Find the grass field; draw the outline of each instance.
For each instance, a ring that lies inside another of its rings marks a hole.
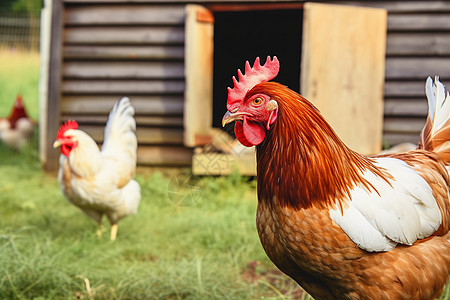
[[[294,283],[275,271],[263,252],[258,239],[255,226],[255,195],[254,184],[237,175],[224,178],[204,178],[192,181],[202,191],[194,205],[176,206],[168,192],[173,174],[141,170],[137,179],[142,187],[142,200],[138,214],[121,220],[117,242],[108,241],[109,225],[105,223],[103,228],[106,233],[100,239],[95,236],[96,225],[63,198],[55,178],[42,172],[36,160],[37,154],[33,151],[20,154],[12,153],[0,147],[0,191],[2,207],[0,219],[0,299],[231,299],[288,298],[299,290]],[[181,194],[189,195],[189,190],[181,190]]]
[[[96,224],[63,198],[55,177],[42,172],[38,159],[37,135],[30,145],[18,154],[0,145],[0,299],[247,299],[298,299],[306,297],[296,284],[276,270],[265,254],[260,244],[255,227],[256,194],[254,181],[236,174],[226,177],[190,177],[189,170],[161,170],[139,169],[137,178],[142,188],[142,201],[137,215],[128,217],[120,222],[118,238],[115,242],[109,241],[109,224],[105,221],[103,226],[104,234],[102,238],[95,236]],[[0,51],[2,66],[0,70],[0,114],[8,113],[17,92],[22,93],[32,117],[38,118],[37,104],[38,58],[36,54],[20,54]],[[450,299],[449,290],[442,299]],[[180,184],[187,180],[191,186]]]
[[[140,168],[137,178],[142,188],[142,199],[138,214],[121,220],[117,242],[109,242],[109,225],[105,219],[103,236],[100,240],[95,234],[96,224],[64,199],[60,191],[55,177],[42,172],[38,157],[37,135],[32,143],[18,154],[0,145],[0,299],[257,299],[261,298],[288,299],[302,292],[294,282],[277,272],[264,253],[258,239],[255,226],[255,183],[237,175],[220,178],[195,178],[188,181],[196,187],[193,197],[196,203],[180,201],[183,195],[191,196],[191,189],[182,186],[177,194],[174,178],[182,182],[189,178],[189,171],[156,171]],[[7,115],[18,93],[22,94],[30,115],[38,119],[38,54],[6,51],[0,51],[0,115]]]
[[[39,70],[39,57],[38,53],[20,52],[22,51],[16,50],[0,49],[0,116],[5,116],[9,114],[12,106],[18,94],[22,95],[27,110],[30,116],[37,120],[38,118],[38,92]]]

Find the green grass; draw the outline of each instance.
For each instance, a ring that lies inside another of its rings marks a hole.
[[[255,183],[237,175],[226,177],[190,179],[202,192],[193,205],[174,205],[174,197],[169,195],[172,175],[140,169],[137,179],[142,187],[142,201],[137,215],[128,217],[120,222],[118,239],[114,242],[108,241],[109,225],[104,221],[105,234],[100,239],[95,235],[96,225],[76,208],[68,203],[61,194],[55,177],[42,173],[33,145],[21,153],[14,153],[0,146],[0,190],[2,207],[0,219],[0,299],[68,299],[72,298],[95,299],[245,299],[268,298],[281,299],[299,291],[293,282],[275,271],[260,246],[255,227]],[[189,189],[180,191],[189,195]],[[185,178],[188,173],[178,175]],[[91,286],[89,291],[86,282]]]
[[[0,143],[0,299],[222,299],[233,299],[278,298],[299,291],[295,284],[276,272],[261,248],[255,228],[255,193],[254,184],[237,175],[226,178],[205,178],[192,181],[200,187],[201,194],[194,205],[187,203],[173,204],[180,201],[180,196],[169,192],[175,188],[171,180],[176,173],[151,172],[141,169],[137,179],[142,185],[142,201],[137,215],[128,217],[120,222],[118,240],[113,243],[108,240],[109,225],[105,219],[104,226],[105,235],[100,239],[95,236],[96,225],[75,207],[69,204],[61,194],[55,176],[44,174],[38,160],[36,135],[31,144],[19,153],[12,152]],[[28,111],[33,118],[38,118],[38,93],[39,59],[38,54],[0,50],[0,116],[6,116],[9,112],[17,94],[22,94]],[[187,173],[180,174],[181,178],[186,178]]]
[[[22,52],[18,50],[9,50],[0,48],[0,117],[8,116],[10,112],[17,95],[21,93],[26,108],[31,118],[38,120],[38,93],[39,71],[39,57],[38,53],[30,52]]]

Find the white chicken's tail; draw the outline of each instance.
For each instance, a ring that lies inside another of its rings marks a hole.
[[[123,96],[115,105],[109,115],[108,121],[106,125],[103,145],[102,146],[102,154],[109,156],[120,157],[127,163],[135,168],[137,155],[137,140],[135,130],[136,132],[136,122],[134,118],[135,111],[128,98]]]
[[[450,99],[449,92],[445,90],[445,86],[439,81],[439,77],[437,75],[433,83],[432,77],[428,77],[426,83],[426,94],[428,101],[428,115],[426,123],[421,133],[419,147],[417,148],[432,151],[438,153],[445,162],[450,163]]]

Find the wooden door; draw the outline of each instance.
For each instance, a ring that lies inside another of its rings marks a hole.
[[[210,142],[210,132],[212,125],[212,120],[213,58],[213,39],[214,19],[212,13],[207,9],[199,5],[188,4],[186,8],[185,35],[185,76],[186,80],[185,97],[184,122],[184,145],[188,147],[192,147],[204,145]]]
[[[338,5],[305,3],[303,7],[303,31],[300,78],[300,87],[302,95],[312,101],[320,110],[346,144],[354,150],[364,154],[375,154],[381,150],[383,117],[383,96],[387,15],[385,10]],[[212,84],[213,20],[211,13],[206,9],[197,5],[188,5],[186,13],[186,53],[185,58],[186,86],[184,118],[184,145],[191,147],[203,145],[211,141]],[[219,171],[213,174],[210,168],[205,168],[203,162],[208,160],[207,154],[201,153],[193,156],[193,169],[195,174],[208,174],[225,175],[235,167],[247,175],[254,175],[256,171],[254,154],[247,157],[237,157],[225,153],[227,167],[221,167]],[[253,6],[249,5],[242,8],[251,10]],[[224,4],[220,9],[227,9]],[[288,63],[281,61],[281,65]]]
[[[350,148],[363,154],[375,154],[381,150],[382,142],[383,112],[383,97],[385,62],[387,14],[383,9],[311,3],[306,3],[304,7],[304,13],[301,74],[301,94],[316,105],[340,137]]]

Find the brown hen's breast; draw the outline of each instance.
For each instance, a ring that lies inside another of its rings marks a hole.
[[[438,296],[442,292],[442,288],[448,279],[450,264],[450,245],[449,236],[435,237],[425,242],[410,246],[399,246],[390,252],[370,253],[358,248],[329,216],[329,211],[314,208],[295,211],[289,208],[271,207],[265,205],[266,201],[259,201],[257,213],[257,227],[261,242],[267,254],[277,267],[295,280],[309,293],[316,299],[431,299]]]

